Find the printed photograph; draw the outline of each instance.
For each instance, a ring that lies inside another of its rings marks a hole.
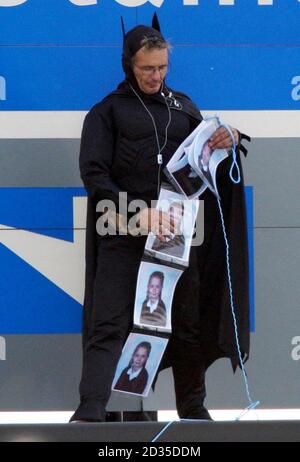
[[[140,326],[151,326],[163,329],[165,331],[171,331],[171,316],[172,302],[175,288],[178,280],[182,273],[181,270],[162,265],[146,262],[142,262],[139,269],[136,293],[134,313],[134,324]]]
[[[120,392],[138,395],[145,397],[148,395],[150,388],[154,379],[162,357],[168,342],[168,339],[141,334],[131,333],[128,338],[122,352],[117,368],[113,383],[112,390]]]
[[[145,250],[156,257],[167,262],[173,262],[180,265],[188,266],[190,248],[199,206],[199,200],[187,200],[177,193],[162,188],[157,205],[157,208],[168,214],[171,220],[175,221],[175,231],[169,234],[164,234],[164,240],[161,240],[151,232],[146,240]]]

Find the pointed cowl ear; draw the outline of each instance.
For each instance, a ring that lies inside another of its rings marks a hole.
[[[157,13],[155,12],[152,19],[152,28],[157,30],[157,31],[161,32],[160,26],[158,18]]]
[[[125,40],[125,34],[126,36],[124,21],[123,17],[121,15],[121,24],[123,36],[123,40]]]

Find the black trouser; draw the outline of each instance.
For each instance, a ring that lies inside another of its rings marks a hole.
[[[203,404],[206,396],[205,379],[205,364],[200,345],[193,344],[171,337],[165,354],[163,359],[163,363],[172,365],[172,373],[173,371],[177,411],[180,418],[207,418],[206,414],[207,412]]]
[[[105,421],[105,409],[111,393],[111,387],[118,362],[122,352],[122,348],[132,327],[134,301],[138,270],[143,253],[145,242],[144,238],[129,238],[125,236],[117,236],[108,240],[104,239],[99,243],[97,269],[95,280],[93,298],[93,309],[89,316],[87,341],[84,346],[82,376],[80,387],[81,404],[70,420],[86,420]],[[202,408],[205,395],[205,374],[204,363],[197,344],[199,332],[199,296],[198,289],[199,283],[195,249],[192,249],[189,268],[183,273],[176,287],[173,303],[172,318],[173,333],[166,354],[171,363],[173,369],[177,407],[180,417],[189,417],[193,409]],[[180,346],[180,342],[184,342],[184,347]]]

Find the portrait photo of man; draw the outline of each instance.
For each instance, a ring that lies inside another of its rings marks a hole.
[[[212,188],[214,188],[213,184],[213,180],[210,172],[209,165],[210,160],[213,152],[209,145],[209,141],[208,141],[204,143],[204,144],[199,157],[199,166],[204,176],[209,183]]]

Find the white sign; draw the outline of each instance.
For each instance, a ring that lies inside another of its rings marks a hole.
[[[11,7],[18,6],[27,2],[27,0],[0,0],[0,6],[7,7]]]
[[[97,5],[97,0],[68,0],[75,5],[80,6],[86,6]]]
[[[292,349],[291,356],[294,361],[296,361],[300,360],[300,336],[296,336],[294,337],[293,337],[291,342],[293,346],[294,345],[296,346]]]

